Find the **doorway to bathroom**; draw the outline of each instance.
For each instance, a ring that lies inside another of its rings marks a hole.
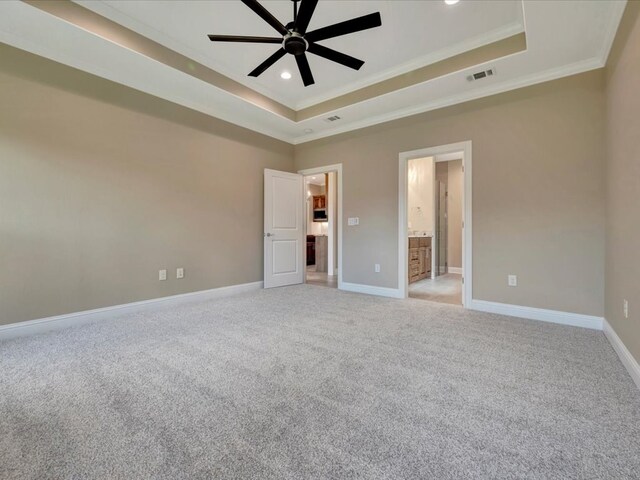
[[[401,296],[457,305],[467,305],[471,298],[471,232],[470,228],[471,196],[471,179],[470,175],[471,141],[461,143],[400,153],[399,242],[399,280]]]

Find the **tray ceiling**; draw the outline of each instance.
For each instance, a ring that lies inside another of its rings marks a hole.
[[[361,70],[355,71],[308,54],[317,84],[303,88],[293,59],[289,55],[257,79],[245,75],[274,51],[274,45],[244,44],[212,44],[206,37],[207,33],[227,34],[274,35],[270,27],[238,0],[186,1],[91,0],[74,2],[2,1],[0,5],[0,41],[291,143],[302,142],[596,68],[604,65],[626,2],[622,0],[494,1],[461,0],[457,5],[448,6],[442,1],[346,1],[320,0],[309,30],[380,10],[383,27],[325,41],[322,44],[366,61]],[[285,24],[292,17],[291,0],[263,1],[264,5]],[[483,80],[468,82],[469,73],[492,67],[497,74]],[[289,81],[279,78],[285,68],[294,75]],[[341,117],[336,122],[327,122],[329,116]]]
[[[316,81],[314,85],[305,88],[300,80],[294,58],[288,55],[258,78],[248,77],[248,73],[278,49],[278,45],[213,43],[206,38],[207,33],[239,35],[278,36],[274,30],[239,0],[158,1],[138,0],[89,0],[78,3],[212,68],[296,110],[363,86],[416,68],[449,56],[451,51],[462,51],[524,31],[522,3],[513,1],[495,0],[483,2],[469,1],[450,7],[441,1],[372,1],[320,0],[307,31],[380,10],[383,21],[382,27],[319,42],[323,45],[366,61],[358,72],[310,54],[308,58]],[[266,8],[283,23],[290,21],[293,14],[291,0],[263,1]],[[283,70],[291,71],[293,78],[285,81],[279,77]]]

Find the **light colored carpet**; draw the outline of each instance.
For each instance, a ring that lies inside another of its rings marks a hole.
[[[306,285],[271,290],[126,317],[52,333],[0,343],[0,477],[4,479],[311,479],[431,479],[502,478],[553,479],[638,478],[640,467],[640,394],[601,332],[471,312],[456,307],[410,299],[406,301],[379,298]]]
[[[442,303],[446,303],[454,305],[462,305],[462,275],[458,274],[447,273],[436,277],[435,279],[428,278],[413,283],[409,285],[409,297],[423,299]]]

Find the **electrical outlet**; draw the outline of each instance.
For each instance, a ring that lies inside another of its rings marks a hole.
[[[184,268],[180,267],[176,269],[176,277],[177,279],[181,279],[184,278]]]
[[[380,273],[380,264],[376,264],[375,263],[374,268],[375,273]]]
[[[165,281],[167,278],[167,271],[166,269],[162,269],[160,270],[159,271],[159,281]]]
[[[515,275],[508,275],[508,285],[512,287],[516,287],[517,285],[517,276]]]
[[[628,302],[625,298],[623,301],[623,309],[624,317],[627,318],[628,318],[629,313]]]

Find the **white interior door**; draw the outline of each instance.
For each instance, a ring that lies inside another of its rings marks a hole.
[[[302,175],[265,169],[264,176],[264,288],[268,288],[303,283],[305,269],[303,264],[304,230],[304,187]]]

